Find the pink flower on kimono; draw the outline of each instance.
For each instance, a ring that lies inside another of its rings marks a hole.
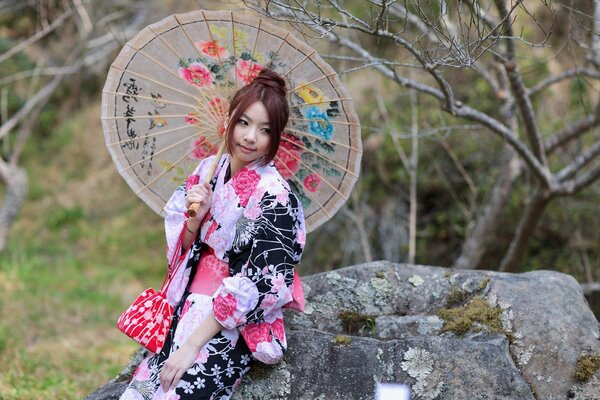
[[[285,333],[283,319],[276,319],[271,325],[274,334],[279,340],[283,342],[284,341]]]
[[[150,375],[150,371],[148,367],[147,362],[145,359],[138,367],[133,377],[133,379],[135,379],[141,381],[145,381],[149,379]]]
[[[282,288],[286,286],[283,274],[280,273],[276,275],[277,276],[271,278],[271,285],[272,287],[271,292],[276,293],[278,293]]]
[[[253,220],[254,220],[258,219],[261,215],[261,210],[259,202],[252,196],[251,196],[243,214],[246,218]]]
[[[245,168],[237,173],[232,179],[232,184],[237,195],[239,197],[240,205],[245,207],[249,200],[250,196],[260,180],[260,175],[254,170]]]
[[[274,341],[267,342],[262,342],[257,345],[256,349],[253,353],[254,358],[261,362],[268,364],[274,364],[280,361],[283,356],[283,350],[279,344]]]
[[[261,303],[261,307],[266,310],[270,310],[277,302],[278,299],[276,295],[270,294],[266,294],[263,299]]]
[[[251,83],[258,75],[264,67],[257,63],[250,60],[239,59],[236,64],[235,73],[236,71],[237,80],[242,82],[245,85]]]
[[[282,135],[282,139],[275,159],[275,165],[281,175],[284,179],[288,179],[295,175],[298,170],[299,170],[301,158],[302,148],[299,147],[300,141],[292,136],[284,132]]]
[[[201,87],[206,86],[212,84],[212,75],[209,69],[201,63],[190,63],[187,67],[183,67],[179,68],[179,72],[180,76],[188,82],[194,85]]]
[[[321,182],[321,178],[316,174],[309,174],[304,180],[304,187],[310,192],[316,192]]]
[[[237,304],[236,298],[232,295],[228,294],[224,297],[220,294],[214,298],[213,305],[213,311],[216,318],[220,321],[224,321],[233,315],[236,310]]]
[[[236,193],[234,188],[230,185],[225,184],[221,189],[217,190],[214,194],[211,210],[215,218],[220,222],[224,220],[228,212],[231,213],[231,207],[236,205]]]
[[[196,363],[203,364],[207,361],[209,355],[207,350],[203,347],[198,354],[195,360]]]
[[[222,229],[219,229],[211,235],[210,239],[206,240],[206,243],[210,245],[214,249],[215,253],[219,257],[223,257],[224,253],[231,247],[232,239],[231,235],[235,235],[235,232],[226,232]]]
[[[254,352],[260,342],[267,342],[271,341],[271,330],[269,324],[248,324],[243,327],[243,333],[245,341],[251,351]]]

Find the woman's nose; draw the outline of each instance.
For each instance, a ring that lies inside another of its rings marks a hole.
[[[254,142],[256,139],[256,132],[255,128],[252,128],[252,127],[248,129],[246,133],[245,138],[248,142]]]

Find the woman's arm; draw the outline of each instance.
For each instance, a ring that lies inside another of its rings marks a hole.
[[[185,205],[188,211],[192,203],[196,203],[200,204],[195,217],[189,217],[187,223],[183,238],[181,251],[183,252],[190,247],[196,236],[200,227],[202,221],[210,209],[212,202],[213,191],[208,183],[194,185],[186,191],[185,200]]]
[[[211,312],[208,316],[192,333],[181,347],[170,355],[163,367],[160,374],[160,381],[164,392],[175,388],[180,379],[193,363],[201,349],[223,328],[216,320]]]

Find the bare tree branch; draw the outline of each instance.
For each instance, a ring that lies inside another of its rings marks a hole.
[[[589,169],[583,174],[577,178],[563,183],[560,188],[554,191],[553,194],[557,196],[563,196],[572,195],[587,187],[596,181],[600,176],[600,162],[595,165]]]
[[[73,13],[73,9],[69,8],[55,20],[46,28],[38,32],[34,35],[30,37],[26,40],[15,46],[6,52],[0,55],[0,64],[14,55],[22,51],[29,46],[47,35],[63,24]]]
[[[571,141],[578,138],[596,126],[600,125],[600,115],[597,111],[594,115],[590,115],[563,128],[563,129],[549,137],[544,144],[544,148],[547,154],[553,153],[556,149],[565,145]],[[600,111],[600,109],[596,110]]]
[[[579,156],[570,164],[561,170],[556,176],[557,180],[561,182],[569,178],[570,178],[600,155],[600,141],[598,141],[590,148],[585,152]]]
[[[546,167],[547,161],[543,148],[540,134],[532,104],[520,74],[516,61],[516,49],[512,40],[506,40],[506,50],[508,61],[505,65],[506,70],[517,105],[523,119],[529,142],[537,159]],[[509,37],[513,37],[512,25],[509,21],[509,13],[505,6],[504,0],[494,0],[503,22],[503,27],[505,32],[507,32]],[[522,3],[517,1],[516,4]]]
[[[589,68],[583,67],[577,67],[564,72],[554,76],[549,77],[538,83],[536,85],[529,89],[529,95],[533,96],[548,88],[548,87],[552,85],[560,82],[564,80],[579,76],[586,76],[590,78],[596,79],[600,79],[600,72]]]

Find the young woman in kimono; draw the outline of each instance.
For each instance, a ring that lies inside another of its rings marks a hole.
[[[303,298],[300,282],[293,265],[299,262],[305,241],[304,217],[300,203],[276,168],[273,161],[289,116],[284,80],[273,71],[265,69],[248,85],[238,91],[232,100],[225,128],[226,152],[220,160],[210,184],[204,184],[215,156],[202,160],[193,175],[172,196],[166,206],[165,224],[167,240],[167,255],[172,267],[178,263],[183,263],[172,278],[167,297],[176,310],[167,339],[161,351],[146,358],[139,366],[121,399],[166,399],[170,400],[181,399],[229,399],[245,374],[249,371],[251,359],[255,358],[266,363],[274,363],[280,360],[286,348],[282,306],[301,308]],[[188,216],[186,211],[193,202],[200,205],[195,217]]]

